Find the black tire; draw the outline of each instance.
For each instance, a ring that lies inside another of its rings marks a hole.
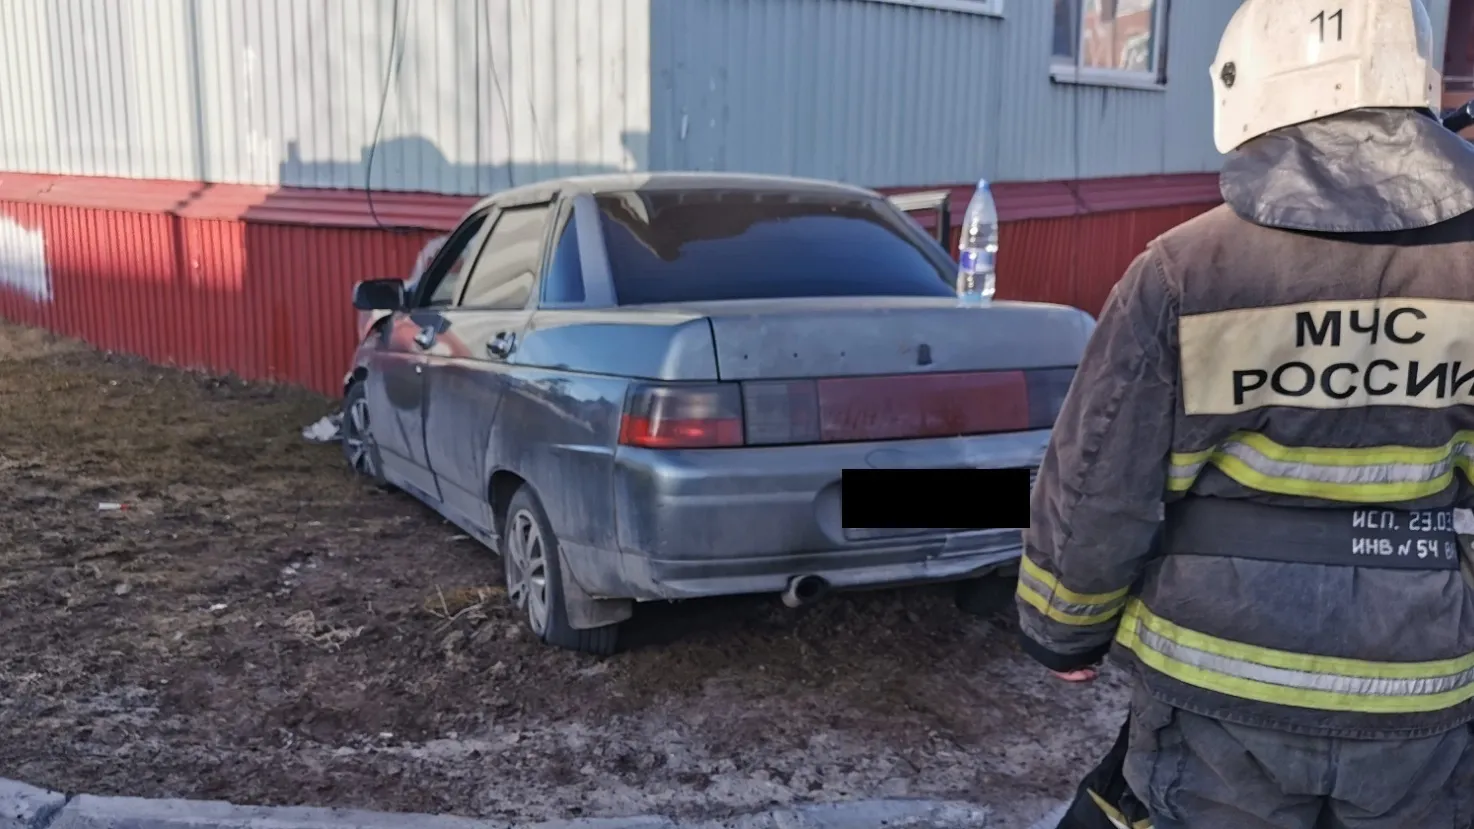
[[[981,577],[959,582],[956,586],[955,601],[958,608],[966,613],[986,619],[1012,618],[1016,610],[1015,595],[1017,587],[1017,567],[1008,567]]]
[[[618,624],[583,630],[573,628],[569,623],[562,577],[561,547],[540,502],[530,487],[522,485],[513,496],[502,521],[503,532],[501,542],[503,565],[506,572],[509,599],[526,613],[528,627],[546,644],[571,651],[601,656],[609,656],[616,651],[619,629]],[[540,544],[540,554],[533,553],[533,543]]]
[[[356,381],[348,389],[344,399],[340,429],[342,450],[346,461],[354,472],[372,481],[380,487],[388,487],[383,474],[382,457],[373,436],[372,424],[368,416],[365,387],[363,381]]]

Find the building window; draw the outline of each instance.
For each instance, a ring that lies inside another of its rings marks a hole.
[[[1168,0],[1054,0],[1053,58],[1055,79],[1060,81],[1114,85],[1156,87],[1164,82],[1163,64]]]

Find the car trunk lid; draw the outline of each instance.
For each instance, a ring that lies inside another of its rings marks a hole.
[[[706,303],[682,308],[705,314],[711,323],[720,379],[736,381],[805,378],[829,378],[1017,370],[1075,366],[1094,323],[1079,309],[1044,304],[1001,302],[982,308],[959,308],[955,301],[931,298],[824,298]]]
[[[1052,427],[1094,322],[1087,313],[1068,307],[1022,303],[999,303],[983,308],[958,308],[955,302],[928,298],[827,298],[820,300],[772,300],[708,303],[698,309],[711,321],[719,379],[741,383],[747,445],[763,445],[880,440],[986,434]]]

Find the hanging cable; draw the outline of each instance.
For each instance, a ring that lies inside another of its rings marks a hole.
[[[400,34],[400,0],[393,0],[389,56],[385,71],[376,120],[367,157],[364,187],[367,204],[370,215],[378,229],[401,233],[406,233],[420,230],[420,228],[400,225],[390,226],[385,224],[378,215],[374,201],[372,181],[372,173],[384,122],[390,89],[399,72],[403,51]]]
[[[489,11],[485,16],[485,31],[489,65],[491,78],[503,112],[507,147],[507,162],[508,182],[511,187],[517,186],[512,148],[513,126],[511,110],[497,69],[493,46],[491,18]],[[512,12],[510,4],[507,8],[509,18]]]
[[[540,164],[550,155],[539,121],[536,109],[536,103],[532,85],[530,83],[528,97],[530,118],[534,133],[536,155],[533,160]],[[524,0],[524,12],[530,27],[530,22],[533,14],[531,0]]]

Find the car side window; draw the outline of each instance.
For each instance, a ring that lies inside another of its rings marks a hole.
[[[575,223],[570,216],[559,235],[548,270],[543,279],[542,300],[549,304],[574,304],[584,302],[585,296],[581,257],[578,244],[578,236]]]
[[[551,211],[551,205],[512,208],[501,211],[491,230],[481,253],[473,268],[460,306],[469,308],[509,310],[519,310],[526,307],[537,278],[547,221]]]
[[[424,282],[417,291],[418,307],[446,307],[451,306],[464,283],[467,272],[476,252],[476,241],[481,238],[480,232],[488,216],[484,213],[468,220],[460,226],[442,248],[425,274]]]

